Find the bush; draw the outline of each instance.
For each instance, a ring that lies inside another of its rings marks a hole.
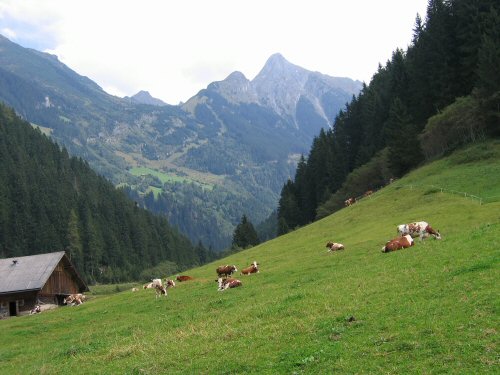
[[[325,203],[318,207],[316,216],[316,220],[323,218],[344,207],[345,200],[350,197],[360,197],[368,190],[377,190],[386,185],[392,176],[388,164],[388,149],[384,149],[374,157],[367,163],[351,172],[339,190],[328,199]]]
[[[426,159],[432,159],[454,150],[464,144],[476,142],[482,140],[486,137],[486,127],[481,113],[479,110],[479,104],[475,98],[468,96],[459,98],[452,104],[447,107],[440,113],[430,118],[420,138],[421,146]]]

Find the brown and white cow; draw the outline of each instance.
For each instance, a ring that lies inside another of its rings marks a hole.
[[[41,313],[42,309],[41,311],[41,307],[40,305],[36,305],[31,311],[30,309],[30,315],[37,314],[37,313]]]
[[[143,287],[143,289],[149,289],[154,288],[153,283],[152,282],[145,284]]]
[[[226,266],[221,266],[217,267],[216,271],[219,277],[226,276],[224,277],[230,276],[234,273],[238,271],[235,265],[224,265]]]
[[[167,288],[171,287],[175,287],[176,285],[174,281],[175,280],[169,279],[165,279],[165,287]]]
[[[245,275],[249,275],[253,273],[258,273],[260,272],[258,268],[259,265],[255,260],[249,267],[242,269],[241,274]]]
[[[80,293],[76,293],[78,294],[71,294],[64,298],[63,303],[69,305],[69,304],[74,305],[79,305],[83,303],[85,301],[86,297],[86,296]]]
[[[400,237],[398,237],[387,242],[385,246],[382,248],[382,252],[386,253],[409,247],[414,246],[414,242],[413,238],[409,235],[407,233],[407,235]]]
[[[240,280],[232,278],[222,278],[220,277],[216,280],[214,281],[218,282],[218,291],[223,291],[227,289],[242,286],[242,282]]]
[[[369,197],[373,194],[373,190],[369,190],[365,192],[363,196],[365,197]]]
[[[193,280],[193,277],[185,275],[179,275],[181,276],[177,276],[176,279],[177,281],[182,282],[186,281]]]
[[[152,282],[153,287],[155,290],[156,294],[156,298],[157,298],[162,295],[165,295],[166,298],[167,294],[167,291],[165,287],[164,285],[163,287],[162,280],[160,279],[153,279]]]
[[[346,207],[349,206],[350,206],[356,202],[356,199],[354,197],[350,197],[352,198],[349,198],[344,202]]]
[[[402,224],[397,226],[397,233],[401,236],[408,234],[413,237],[420,237],[420,241],[424,238],[432,235],[437,239],[441,239],[441,235],[440,235],[439,231],[434,230],[427,222],[423,221],[418,221],[420,222],[415,222],[407,224]]]
[[[332,251],[343,250],[345,249],[344,245],[340,243],[336,243],[329,241],[328,243],[327,241],[326,247],[329,249],[328,252]]]

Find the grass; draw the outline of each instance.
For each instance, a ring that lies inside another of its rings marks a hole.
[[[156,300],[151,290],[130,291],[108,294],[96,291],[85,304],[77,307],[66,307],[36,315],[0,321],[0,367],[2,373],[45,374],[79,373],[86,374],[321,374],[490,374],[499,372],[498,328],[499,324],[500,201],[482,204],[458,195],[420,189],[405,189],[400,186],[416,182],[473,192],[500,196],[500,183],[498,171],[500,143],[490,142],[482,147],[462,150],[444,160],[426,166],[351,206],[308,226],[222,260],[187,272],[196,279],[169,290],[169,297]],[[383,243],[396,235],[396,224],[424,219],[440,231],[444,239],[419,241],[412,248],[386,254],[380,253]],[[216,292],[215,267],[223,262],[247,267],[254,259],[260,263],[261,273],[250,276],[239,276],[244,286],[223,292]],[[326,253],[327,240],[344,243],[346,250],[334,253]],[[462,157],[473,158],[469,163],[454,163]]]
[[[150,175],[159,179],[162,184],[169,183],[193,183],[205,189],[212,190],[214,185],[199,182],[192,179],[188,177],[182,177],[172,173],[167,173],[161,172],[157,170],[145,167],[134,167],[129,170],[129,173],[135,176],[139,176]],[[152,191],[157,195],[162,189],[151,187]]]

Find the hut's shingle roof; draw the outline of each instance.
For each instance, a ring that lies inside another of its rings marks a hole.
[[[45,284],[59,262],[65,255],[64,251],[28,256],[0,259],[0,294],[9,293],[19,291],[38,290],[42,289]]]

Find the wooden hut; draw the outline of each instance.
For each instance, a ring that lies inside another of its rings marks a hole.
[[[64,251],[28,256],[0,259],[0,317],[20,315],[29,311],[38,304],[49,304],[60,305],[65,297],[74,293],[82,293],[89,290],[86,284],[80,276]]]

